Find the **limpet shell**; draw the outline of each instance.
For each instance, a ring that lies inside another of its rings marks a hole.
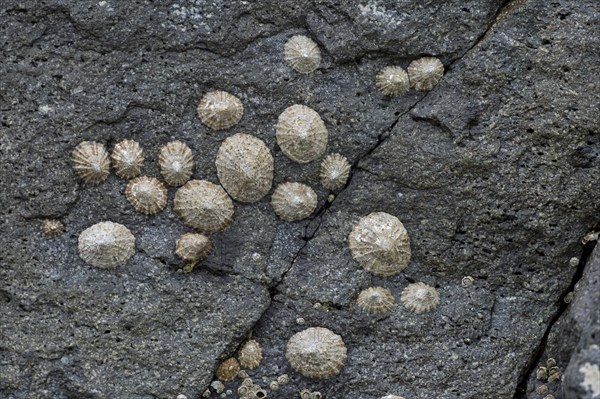
[[[243,104],[239,98],[225,91],[212,91],[205,95],[200,102],[197,108],[197,115],[205,125],[214,130],[223,130],[235,126],[241,119],[244,112]]]
[[[345,186],[349,177],[351,166],[346,157],[340,154],[336,153],[328,156],[324,159],[321,165],[320,177],[323,187],[332,191],[337,190]]]
[[[381,314],[389,312],[393,308],[394,298],[390,291],[382,287],[370,287],[360,292],[360,293],[357,299],[357,305],[363,310],[372,314]]]
[[[174,210],[185,225],[206,234],[221,232],[227,229],[232,222],[234,211],[233,203],[231,199],[221,186],[202,180],[191,180],[177,190],[174,200]]]
[[[317,69],[321,62],[321,55],[319,47],[312,39],[302,35],[296,35],[287,40],[284,46],[284,58],[287,64],[296,71],[303,74],[311,73]]]
[[[131,140],[123,140],[115,145],[112,154],[113,166],[117,177],[124,179],[132,179],[140,174],[144,164],[143,150],[138,142]]]
[[[247,134],[236,134],[224,140],[219,149],[215,163],[219,180],[223,187],[233,199],[242,202],[249,203],[258,201],[270,191],[272,184],[274,169],[274,162],[270,151],[261,139]]]
[[[193,173],[194,163],[193,155],[191,149],[184,143],[180,141],[172,141],[161,148],[159,156],[159,165],[161,173],[166,182],[171,186],[178,187],[186,183],[191,177]]]
[[[323,121],[317,112],[307,106],[296,104],[289,107],[280,114],[276,128],[276,140],[283,153],[291,160],[298,163],[307,163],[317,159],[323,155],[327,147],[328,135],[327,129]]]
[[[426,284],[421,282],[417,282],[408,285],[402,292],[401,299],[405,307],[410,311],[419,314],[431,311],[439,305],[440,301],[439,294],[435,288]]]
[[[353,258],[367,271],[381,277],[387,277],[401,273],[410,264],[411,252],[408,234],[404,226],[398,218],[385,212],[374,212],[358,220],[348,238],[349,247]]]
[[[87,263],[93,266],[106,269],[113,268],[125,264],[128,260],[135,252],[135,238],[128,228],[121,224],[108,221],[98,223],[86,229],[79,235],[78,244],[78,249],[80,257]]]
[[[168,197],[168,193],[163,183],[154,177],[142,176],[133,179],[129,181],[125,189],[125,195],[127,199],[136,211],[146,215],[154,215],[160,213],[166,206]]]
[[[395,66],[389,66],[382,69],[376,76],[376,86],[384,95],[392,97],[402,95],[408,92],[410,88],[410,83],[408,74],[401,67]]]
[[[409,64],[408,73],[411,85],[415,90],[422,91],[429,91],[438,83],[443,76],[444,72],[444,67],[439,59],[432,57],[424,57],[413,61]]]
[[[75,172],[85,183],[94,184],[102,183],[108,177],[110,170],[110,161],[104,145],[96,142],[85,141],[78,144],[71,154]]]
[[[217,369],[216,376],[219,380],[224,382],[233,381],[237,375],[240,370],[240,366],[238,362],[235,358],[229,358],[222,363]]]
[[[64,226],[62,222],[58,220],[54,219],[45,219],[42,221],[41,230],[43,235],[47,238],[54,238],[60,235],[64,230]]]
[[[258,367],[262,359],[262,350],[260,344],[255,340],[248,340],[243,346],[239,352],[238,357],[239,362],[242,367],[248,369],[252,370]]]
[[[306,377],[317,379],[329,378],[338,374],[344,366],[346,359],[346,348],[341,336],[326,328],[320,327],[313,327],[304,330],[293,335],[287,343],[286,357],[293,369]]]
[[[291,222],[301,220],[309,216],[317,208],[317,195],[312,188],[304,184],[293,182],[287,182],[277,186],[272,195],[271,203],[274,211],[278,217],[285,221]]]
[[[213,248],[211,240],[206,235],[195,233],[185,233],[176,241],[176,250],[175,252],[178,257],[185,261],[192,262],[201,262],[209,256]]]

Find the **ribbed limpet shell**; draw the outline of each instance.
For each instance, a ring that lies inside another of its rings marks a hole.
[[[60,235],[64,231],[64,226],[62,222],[56,219],[45,219],[42,221],[41,230],[43,235],[47,238],[54,238]]]
[[[238,362],[235,358],[229,358],[222,363],[217,369],[216,376],[219,380],[224,382],[233,381],[237,375],[240,370],[240,366]]]
[[[198,262],[202,261],[208,257],[212,251],[212,242],[208,237],[202,234],[194,233],[185,233],[176,241],[176,250],[175,252],[178,257],[185,261],[192,262]]]
[[[227,129],[237,124],[241,119],[243,115],[244,109],[242,102],[236,96],[224,91],[213,91],[206,94],[202,99],[197,108],[197,113],[202,122],[211,129],[216,130],[222,130]]]
[[[115,170],[115,173],[119,178],[128,179],[134,178],[140,174],[144,164],[143,150],[138,142],[131,140],[123,140],[115,145],[112,154],[113,166]]]
[[[86,229],[79,235],[78,246],[79,255],[85,262],[95,267],[107,269],[116,267],[125,264],[130,257],[135,253],[135,238],[128,228],[121,224],[107,221],[98,223]]]
[[[227,229],[232,222],[234,211],[233,203],[231,199],[221,186],[202,180],[192,180],[177,190],[174,200],[174,210],[185,225],[206,234],[221,232]]]
[[[75,171],[80,178],[86,183],[93,184],[97,184],[103,181],[108,177],[110,170],[110,160],[103,144],[95,142],[83,141],[72,151],[72,159]]]
[[[424,283],[420,282],[410,284],[402,291],[401,299],[404,305],[409,311],[419,314],[431,311],[439,305],[440,301],[439,294],[435,288]]]
[[[173,141],[162,147],[159,156],[159,164],[161,173],[167,184],[176,187],[183,185],[190,179],[193,173],[194,163],[193,155],[191,150],[185,143],[178,141]]]
[[[154,215],[160,213],[166,206],[168,197],[168,193],[163,183],[154,177],[142,176],[129,181],[125,189],[125,195],[127,199],[136,211],[146,215]]]
[[[411,85],[415,90],[424,91],[429,91],[438,83],[443,76],[444,72],[444,67],[439,59],[432,57],[424,57],[411,62],[408,68],[408,73]]]
[[[305,74],[313,72],[319,67],[321,60],[321,54],[318,45],[311,39],[302,35],[297,35],[292,37],[285,43],[284,50],[284,58],[288,65],[299,73]]]
[[[316,209],[317,203],[317,195],[312,188],[304,184],[293,182],[287,182],[277,186],[272,195],[271,203],[274,211],[278,217],[285,221],[292,222],[301,220],[309,216]]]
[[[357,305],[363,310],[372,314],[381,314],[389,312],[393,308],[394,298],[390,291],[382,287],[370,287],[360,292],[360,293],[357,299]]]
[[[353,258],[366,270],[380,277],[387,277],[401,273],[409,265],[411,256],[410,244],[408,234],[400,220],[395,216],[382,212],[374,212],[358,220],[348,238],[349,247]]]
[[[274,168],[274,162],[271,153],[262,140],[248,134],[236,134],[224,140],[219,149],[215,162],[219,181],[232,198],[238,201],[248,203],[258,201],[271,190]]]
[[[376,76],[376,86],[384,95],[392,97],[398,96],[407,93],[410,88],[410,83],[408,74],[401,67],[395,66],[388,66],[381,70]]]
[[[279,116],[276,128],[276,139],[279,146],[285,155],[293,161],[299,163],[307,163],[317,159],[323,155],[327,147],[328,135],[327,129],[323,121],[317,112],[307,106],[296,104],[289,107]]]
[[[329,378],[338,374],[344,366],[346,359],[346,348],[341,336],[326,328],[320,327],[312,327],[304,330],[293,335],[287,343],[286,357],[293,369],[305,377],[317,379]]]
[[[239,351],[238,358],[240,365],[244,368],[252,370],[258,367],[262,359],[262,350],[260,344],[255,340],[248,340]]]
[[[344,187],[348,180],[350,172],[351,166],[346,157],[338,153],[327,156],[321,164],[320,177],[321,183],[325,189],[333,191]]]

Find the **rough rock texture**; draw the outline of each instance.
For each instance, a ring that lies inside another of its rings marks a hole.
[[[0,4],[0,205],[0,398],[172,398],[181,393],[196,399],[208,386],[219,363],[232,355],[250,332],[265,350],[263,364],[249,374],[263,387],[283,372],[292,378],[274,397],[292,398],[303,388],[322,392],[326,398],[376,399],[389,394],[418,398],[521,398],[548,328],[563,309],[560,303],[578,273],[567,261],[582,254],[581,237],[600,216],[600,116],[596,107],[599,90],[600,4],[595,0],[474,0],[224,1],[218,0],[146,1],[6,0]],[[214,252],[189,275],[176,271],[184,266],[174,253],[176,239],[187,230],[172,211],[174,189],[170,188],[167,210],[152,218],[135,213],[122,194],[126,183],[113,175],[97,187],[80,184],[68,156],[83,139],[103,142],[109,151],[124,138],[139,141],[146,157],[143,174],[160,178],[157,161],[158,149],[171,140],[183,140],[194,152],[196,166],[193,178],[217,182],[214,160],[222,139],[239,131],[257,135],[275,155],[274,187],[285,181],[298,181],[316,188],[320,206],[312,219],[293,224],[277,220],[266,198],[252,205],[236,204],[234,222],[227,232],[213,236]],[[340,152],[354,165],[350,182],[331,203],[319,183],[319,160],[305,165],[291,164],[274,142],[277,115],[293,103],[305,104],[320,113],[330,133],[327,153]],[[412,263],[401,275],[383,279],[368,275],[351,257],[345,240],[357,219],[375,210],[397,215],[410,233]],[[285,342],[296,332],[317,325],[341,335],[349,350],[343,372],[330,380],[315,382],[295,374],[285,359]],[[77,255],[77,235],[102,219],[122,223],[136,235],[137,254],[124,266],[109,272],[86,266]],[[414,316],[399,305],[386,315],[374,317],[356,310],[355,298],[362,289],[374,285],[389,288],[395,297],[413,280],[437,287],[442,303],[434,312]],[[441,82],[429,94],[411,92],[390,100],[375,89],[375,74],[386,65],[406,66],[424,54],[440,58],[447,70]],[[194,114],[203,93],[225,89],[241,99],[246,111],[238,126],[226,132],[211,132]],[[285,64],[282,54],[284,42],[294,34],[307,34],[321,46],[323,61],[318,72],[300,76]],[[565,398],[577,391],[575,364],[598,356],[577,347],[574,360],[554,354],[565,369]],[[38,230],[43,218],[60,218],[67,230],[59,237],[48,241]],[[464,289],[459,283],[465,274],[475,277],[475,285]],[[236,390],[239,380],[226,384]]]

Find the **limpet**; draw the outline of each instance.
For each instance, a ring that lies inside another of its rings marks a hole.
[[[288,342],[286,352],[286,357],[293,369],[306,377],[317,379],[329,378],[339,373],[345,364],[347,351],[344,343],[341,337],[329,329],[321,327],[313,327],[304,330],[293,335]]]
[[[305,74],[313,72],[319,67],[321,60],[321,55],[318,45],[311,39],[302,35],[295,35],[286,41],[284,48],[284,58],[288,65],[299,73]]]
[[[112,156],[113,164],[117,177],[125,179],[132,179],[140,174],[144,164],[143,150],[138,142],[131,140],[123,140],[115,145],[113,149]]]
[[[160,213],[166,206],[168,197],[168,193],[163,183],[154,177],[142,176],[133,179],[129,181],[125,189],[125,195],[127,199],[136,211],[146,215],[154,215]]]
[[[333,191],[344,187],[348,180],[350,172],[351,166],[346,157],[340,154],[336,153],[328,156],[324,159],[321,165],[320,176],[321,183],[325,189]]]
[[[431,311],[439,305],[440,301],[439,294],[435,288],[426,284],[421,282],[409,284],[402,292],[401,299],[405,307],[410,311],[419,314]]]
[[[192,262],[200,262],[207,258],[212,251],[212,243],[210,239],[203,234],[193,233],[185,233],[176,241],[176,248],[175,252],[178,257],[185,261]]]
[[[64,227],[63,223],[59,220],[55,219],[45,219],[42,221],[41,230],[43,235],[47,238],[54,238],[60,235],[64,231]]]
[[[384,95],[392,97],[398,96],[407,93],[410,88],[409,76],[401,67],[395,66],[388,66],[381,70],[376,76],[376,86]]]
[[[278,217],[285,221],[291,222],[301,220],[307,217],[316,209],[317,203],[317,195],[312,188],[304,184],[293,182],[287,182],[277,186],[272,195],[271,203],[274,211]]]
[[[422,91],[429,91],[438,83],[443,76],[444,72],[444,67],[439,59],[432,57],[424,57],[419,59],[418,59],[411,62],[408,67],[408,73],[411,85],[415,90]]]
[[[260,344],[255,340],[248,340],[242,347],[239,352],[238,357],[239,362],[242,367],[248,369],[252,370],[258,367],[262,359],[262,350]]]
[[[113,268],[125,264],[128,260],[135,252],[135,238],[128,228],[121,224],[108,221],[98,223],[86,229],[79,235],[78,244],[78,249],[80,257],[87,263],[93,266],[106,269]]]
[[[233,381],[237,375],[240,370],[240,366],[238,362],[235,358],[229,358],[222,363],[217,369],[216,376],[220,381],[224,382]]]
[[[75,171],[80,178],[86,183],[93,184],[97,184],[105,180],[109,176],[110,161],[104,145],[96,142],[83,141],[72,151],[72,159]]]
[[[166,182],[171,186],[178,187],[186,183],[191,177],[193,173],[194,163],[193,155],[191,150],[185,143],[178,141],[172,141],[161,148],[159,156],[159,165],[161,173]]]
[[[317,112],[304,105],[296,104],[287,108],[280,114],[276,128],[276,140],[283,153],[291,160],[298,163],[307,163],[315,160],[322,156],[326,150],[328,138],[328,131],[323,121]]]
[[[389,312],[393,308],[394,298],[390,291],[382,287],[370,287],[360,292],[360,293],[357,299],[357,305],[363,310],[372,314],[381,314]]]
[[[233,203],[231,199],[221,186],[202,180],[191,180],[177,190],[174,200],[174,210],[185,225],[206,234],[210,234],[226,230],[232,222],[234,211]]]
[[[200,102],[197,108],[197,115],[205,125],[214,130],[223,130],[235,126],[241,119],[244,112],[244,108],[242,103],[239,98],[225,91],[212,91],[205,95]]]

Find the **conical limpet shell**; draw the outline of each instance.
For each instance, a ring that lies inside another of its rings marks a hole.
[[[80,257],[87,263],[95,267],[107,269],[125,264],[130,257],[135,253],[135,238],[128,228],[119,223],[107,222],[100,222],[86,229],[79,235],[78,248]]]
[[[321,55],[318,45],[311,39],[302,35],[297,35],[290,38],[286,43],[284,47],[284,58],[288,65],[299,73],[306,74],[314,71],[319,67],[321,60]]]
[[[119,178],[128,179],[134,178],[140,174],[144,164],[144,160],[143,151],[138,142],[131,140],[123,140],[115,145],[112,154],[113,166],[115,170],[115,173]]]
[[[176,255],[183,260],[189,262],[201,262],[209,256],[213,249],[211,240],[206,235],[195,233],[186,233],[179,238],[176,243]]]
[[[235,358],[229,358],[222,363],[217,369],[216,376],[219,380],[224,382],[233,381],[237,375],[240,370],[240,366],[238,362]]]
[[[439,294],[435,288],[419,281],[418,283],[409,284],[402,292],[401,299],[405,307],[410,311],[419,314],[431,311],[439,305],[440,301]]]
[[[341,337],[330,330],[326,328],[318,327],[314,327],[302,331],[292,336],[287,344],[286,357],[293,369],[306,377],[318,379],[329,378],[339,373],[345,364],[346,358],[346,347]]]
[[[343,155],[335,153],[328,156],[324,159],[321,165],[320,177],[323,187],[332,191],[342,188],[347,182],[349,177],[351,166],[347,159]]]
[[[395,66],[388,66],[381,70],[376,76],[376,86],[384,95],[392,97],[398,96],[407,93],[410,88],[409,76],[401,67]]]
[[[380,277],[388,277],[400,273],[409,265],[411,256],[410,244],[408,234],[400,220],[394,216],[383,212],[374,212],[358,220],[348,238],[349,247],[353,258],[366,270]]]
[[[60,235],[64,231],[64,227],[63,223],[59,220],[55,219],[44,219],[42,223],[41,229],[43,234],[46,238],[54,238]]]
[[[162,211],[166,206],[168,197],[168,193],[163,183],[154,177],[142,176],[129,181],[125,189],[125,195],[127,199],[136,211],[146,215],[154,215]]]
[[[232,198],[241,202],[256,202],[266,195],[272,187],[274,164],[271,153],[262,140],[248,134],[236,134],[224,140],[219,149],[215,162],[219,181]]]
[[[193,173],[194,163],[193,155],[191,150],[185,143],[178,141],[173,141],[162,147],[159,156],[159,164],[161,173],[167,184],[176,187],[183,185],[190,179]]]
[[[408,73],[411,85],[415,90],[424,91],[429,91],[436,85],[443,76],[444,72],[444,67],[439,59],[431,57],[424,57],[411,62],[408,68]]]
[[[239,351],[238,358],[240,365],[244,368],[252,370],[258,367],[262,359],[262,350],[258,342],[254,340],[248,340]]]
[[[206,94],[202,99],[197,108],[197,115],[205,125],[214,130],[222,130],[227,129],[237,124],[242,118],[244,110],[242,102],[236,96],[224,91],[213,91]]]
[[[77,174],[84,182],[92,184],[97,184],[103,181],[108,177],[110,170],[110,160],[103,144],[95,142],[83,141],[72,151],[72,160],[74,165],[74,169]]]
[[[328,136],[328,132],[323,121],[317,112],[306,106],[297,104],[289,107],[279,116],[276,128],[276,139],[279,146],[285,155],[293,161],[299,163],[307,163],[317,159],[324,154],[327,146]]]
[[[316,209],[317,203],[317,195],[312,188],[304,184],[292,182],[279,184],[273,193],[271,203],[274,211],[282,220],[290,222],[301,220],[309,216]]]
[[[380,287],[370,287],[360,292],[360,293],[357,299],[357,303],[360,308],[365,311],[372,314],[381,314],[389,312],[393,308],[394,298],[390,291],[390,290]]]
[[[226,230],[231,224],[234,212],[234,209],[232,200],[221,186],[202,180],[191,180],[176,191],[174,202],[174,210],[179,216],[185,225],[206,234],[216,233]]]

